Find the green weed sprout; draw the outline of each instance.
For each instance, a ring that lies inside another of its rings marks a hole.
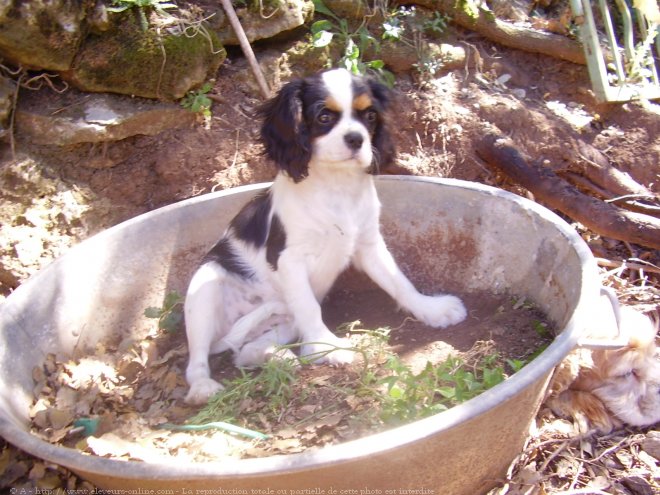
[[[212,100],[207,95],[212,88],[212,83],[205,83],[202,87],[196,90],[188,92],[185,97],[181,101],[181,106],[186,109],[200,115],[204,119],[205,127],[209,128],[212,114],[211,111]]]
[[[369,31],[364,22],[354,31],[350,29],[347,20],[339,17],[320,0],[313,0],[315,11],[329,18],[320,20],[313,23],[310,28],[312,35],[312,45],[316,48],[323,48],[328,46],[335,40],[344,47],[343,54],[338,62],[338,66],[345,68],[355,75],[364,75],[371,71],[390,86],[394,84],[394,75],[384,69],[384,62],[380,60],[365,61],[363,56],[372,45],[377,52],[380,47],[378,41]]]
[[[168,333],[175,333],[183,326],[183,297],[173,290],[164,297],[163,307],[149,307],[143,312],[147,318],[158,319],[158,328]]]
[[[177,6],[167,0],[113,0],[114,7],[107,7],[107,11],[115,13],[120,13],[130,9],[136,9],[142,30],[145,31],[148,29],[148,23],[147,14],[153,10],[161,14],[166,14],[166,10],[177,8]]]

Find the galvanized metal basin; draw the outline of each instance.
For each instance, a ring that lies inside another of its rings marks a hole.
[[[574,347],[600,296],[595,262],[585,243],[561,218],[537,204],[498,189],[462,181],[403,177],[382,177],[377,183],[383,208],[382,225],[387,241],[403,268],[420,288],[467,292],[479,290],[511,291],[533,300],[562,331],[545,352],[511,378],[474,399],[435,416],[368,437],[314,451],[284,456],[190,464],[155,464],[99,458],[43,442],[28,431],[28,410],[32,400],[32,368],[42,363],[48,352],[79,352],[119,333],[139,335],[145,307],[160,306],[166,290],[183,292],[202,254],[211,246],[232,217],[250,197],[265,186],[249,186],[190,199],[140,216],[84,241],[17,289],[0,307],[0,435],[23,450],[72,470],[101,488],[157,490],[191,494],[206,488],[208,493],[245,494],[263,493],[293,495],[297,493],[375,495],[407,493],[475,495],[493,487],[522,447],[529,425],[536,413],[554,366]]]

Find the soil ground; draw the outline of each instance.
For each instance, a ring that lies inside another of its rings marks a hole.
[[[152,137],[138,136],[104,146],[84,145],[68,148],[35,146],[17,134],[15,156],[4,146],[0,168],[0,194],[2,234],[0,238],[0,288],[6,296],[26,278],[79,241],[114,224],[154,208],[219,189],[272,180],[275,171],[264,159],[257,139],[258,124],[251,115],[261,100],[251,81],[246,62],[238,51],[230,51],[229,59],[218,72],[213,94],[217,96],[209,129],[200,126],[168,131]],[[424,83],[412,72],[397,74],[397,141],[400,160],[391,172],[438,177],[453,177],[502,187],[523,195],[528,193],[491,170],[473,151],[487,126],[494,126],[510,137],[526,155],[558,172],[581,172],[585,157],[580,155],[580,143],[591,145],[604,153],[612,164],[655,192],[660,192],[660,108],[650,103],[600,104],[592,96],[586,68],[537,54],[527,53],[495,45],[469,32],[454,32],[455,42],[466,48],[468,59],[463,68],[443,73]],[[657,433],[657,428],[621,430],[607,437],[576,442],[557,427],[548,434],[547,411],[541,411],[537,433],[545,428],[544,447],[530,446],[537,459],[516,468],[518,485],[509,484],[509,493],[553,493],[552,486],[567,493],[597,493],[576,491],[576,479],[586,483],[603,477],[611,482],[600,493],[646,494],[658,489],[658,459],[640,456],[642,442]],[[70,473],[21,453],[0,439],[0,487],[35,486],[58,488],[91,488]],[[657,312],[660,294],[656,280],[643,273],[612,269],[603,271],[603,282],[616,288],[623,301],[645,311]],[[658,266],[658,252],[598,236],[577,226],[597,256],[615,260],[641,258]],[[296,40],[256,47],[259,59],[269,59],[286,51]],[[59,95],[48,91],[40,93],[21,92],[21,98],[34,98],[57,108]],[[291,64],[271,79],[275,81],[303,73],[305,69]],[[586,464],[581,460],[589,450],[597,461]],[[450,342],[456,347],[466,346],[460,342]],[[429,337],[421,331],[420,342]],[[380,300],[378,307],[391,306]]]

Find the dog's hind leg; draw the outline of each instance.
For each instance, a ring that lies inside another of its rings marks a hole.
[[[280,302],[268,302],[257,307],[257,308],[243,316],[236,321],[227,335],[223,338],[222,343],[235,352],[238,353],[251,332],[268,319],[274,316],[287,314],[287,308],[285,304]]]
[[[297,361],[297,356],[289,349],[278,349],[279,346],[287,344],[294,341],[298,337],[295,327],[291,321],[279,324],[275,324],[273,329],[269,330],[259,337],[252,341],[244,345],[235,357],[234,362],[237,367],[253,368],[261,365],[270,359],[289,359]]]
[[[221,336],[221,326],[223,322],[224,311],[222,301],[222,283],[226,273],[223,268],[213,263],[206,263],[196,272],[191,281],[186,297],[184,309],[189,355],[189,360],[186,372],[186,380],[191,387],[184,401],[191,404],[201,404],[206,402],[208,398],[223,388],[221,384],[211,378],[208,359],[212,346]]]

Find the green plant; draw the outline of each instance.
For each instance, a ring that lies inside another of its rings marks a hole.
[[[384,62],[378,59],[369,61],[364,60],[365,53],[372,47],[377,53],[380,47],[376,38],[368,31],[364,20],[356,30],[351,29],[347,20],[339,17],[320,0],[313,0],[316,12],[329,18],[313,22],[310,28],[312,35],[312,47],[321,48],[329,46],[333,41],[337,41],[344,49],[337,65],[346,69],[357,75],[364,75],[370,72],[373,73],[391,87],[394,82],[394,76],[384,68]]]
[[[297,376],[295,361],[284,359],[271,359],[264,364],[261,369],[255,372],[240,369],[240,375],[225,384],[225,388],[209,399],[208,403],[193,417],[189,421],[190,423],[201,424],[218,421],[224,421],[231,422],[239,420],[244,423],[249,423],[250,418],[254,415],[269,413],[275,417],[279,416],[290,402],[293,391],[293,384]]]
[[[212,88],[212,83],[205,83],[201,88],[188,92],[185,97],[181,101],[181,106],[186,109],[198,114],[204,119],[205,125],[208,129],[209,124],[210,126],[212,100],[207,95]]]
[[[298,366],[295,360],[280,359],[268,361],[260,370],[240,370],[240,376],[225,382],[225,389],[214,396],[188,423],[200,425],[219,421],[240,423],[244,427],[256,429],[267,428],[271,433],[284,423],[287,428],[297,428],[304,424],[313,424],[324,417],[337,416],[361,425],[360,430],[416,420],[441,412],[468,400],[497,385],[508,377],[507,369],[515,373],[525,365],[527,361],[512,359],[505,360],[492,348],[492,342],[478,342],[464,358],[451,355],[438,364],[427,363],[421,371],[416,372],[389,349],[390,328],[360,329],[360,321],[340,326],[340,333],[351,332],[352,349],[362,357],[362,366],[344,369],[341,373],[324,376],[313,374],[311,379]],[[287,351],[302,344],[294,344],[281,347]]]
[[[495,18],[494,13],[490,9],[486,3],[480,0],[456,0],[454,10],[461,11],[468,16],[474,21],[477,21],[481,13],[484,13],[489,20],[494,20]]]
[[[114,7],[106,7],[109,12],[119,13],[131,9],[136,9],[140,22],[141,27],[145,32],[148,28],[148,20],[147,16],[151,11],[155,11],[160,14],[166,14],[166,10],[177,8],[177,6],[168,0],[113,0]]]
[[[495,363],[500,357],[496,354],[485,356],[470,368],[461,358],[451,356],[434,367],[430,362],[420,373],[415,373],[396,356],[391,357],[386,366],[389,371],[388,375],[379,381],[386,386],[386,393],[382,396],[381,417],[385,423],[410,421],[438,413],[472,398],[500,383],[507,377],[502,366]]]
[[[180,330],[183,324],[183,297],[173,290],[164,297],[163,307],[149,307],[145,309],[144,314],[147,318],[158,319],[158,328],[168,333],[174,333]]]
[[[433,14],[432,18],[425,21],[423,27],[425,31],[437,36],[444,34],[449,24],[450,18],[441,12],[435,11]]]
[[[424,34],[429,34],[437,37],[442,35],[448,26],[449,18],[440,12],[434,12],[433,16],[429,18],[419,14],[418,10],[414,7],[401,6],[387,15],[383,27],[382,39],[401,43],[413,49],[416,54],[417,62],[413,64],[423,80],[431,79],[441,68],[444,62],[430,47]]]

